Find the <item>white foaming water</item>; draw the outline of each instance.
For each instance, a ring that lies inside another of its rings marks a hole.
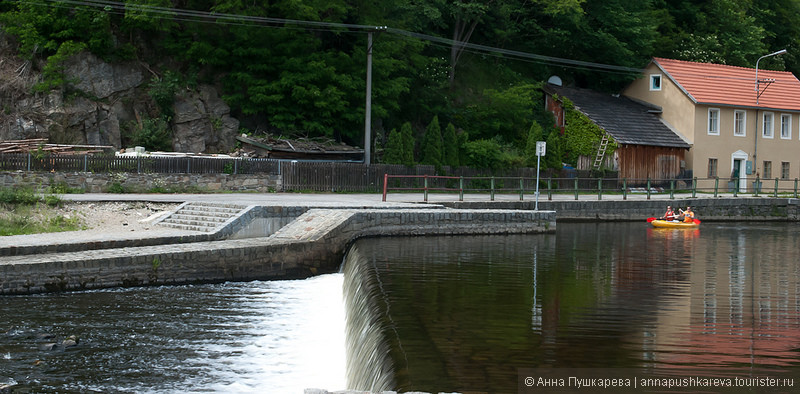
[[[185,381],[183,389],[232,393],[237,392],[301,393],[307,388],[321,388],[333,391],[345,389],[345,313],[342,294],[343,274],[328,274],[304,280],[261,282],[249,292],[243,291],[239,298],[246,316],[222,323],[220,331],[235,330],[246,335],[219,342],[219,337],[206,341],[199,339],[198,351],[203,357],[185,360],[189,369],[199,369],[198,373]]]

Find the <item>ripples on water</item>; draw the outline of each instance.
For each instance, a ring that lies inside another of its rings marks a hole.
[[[398,390],[516,392],[519,368],[632,368],[659,376],[793,376],[800,387],[800,242],[797,224],[703,224],[699,230],[653,230],[643,223],[559,223],[556,234],[477,237],[423,237],[366,239],[358,241],[347,263],[363,264],[362,275],[373,275],[380,288],[365,305],[383,305],[370,313],[383,331]],[[0,383],[31,392],[240,392],[301,393],[307,387],[345,389],[344,313],[342,303],[342,273],[307,280],[128,289],[0,298]],[[79,336],[82,345],[72,351],[38,351],[41,333]]]
[[[15,384],[14,389],[36,392],[244,392],[299,393],[309,387],[344,388],[344,311],[342,301],[342,274],[332,274],[300,281],[233,283],[214,285],[144,288],[14,297],[0,297],[3,320],[0,327],[0,384]],[[54,334],[60,340],[70,335],[78,335],[81,346],[65,351],[39,351],[37,345],[53,340],[36,339],[39,334]]]

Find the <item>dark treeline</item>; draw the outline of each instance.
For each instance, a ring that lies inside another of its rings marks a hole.
[[[108,61],[141,60],[156,73],[147,92],[167,119],[175,90],[207,82],[218,87],[246,132],[329,137],[355,145],[363,145],[367,35],[364,30],[337,24],[380,26],[503,49],[623,67],[642,68],[654,56],[753,67],[760,56],[779,49],[788,48],[788,54],[763,60],[759,67],[800,72],[800,52],[793,45],[800,37],[800,0],[491,0],[263,1],[221,0],[121,0],[117,1],[7,1],[0,3],[0,28],[16,39],[19,55],[39,66],[44,77],[36,89],[43,91],[67,86],[58,69],[66,57],[86,49]],[[638,74],[520,58],[422,39],[390,31],[374,32],[372,104],[377,159],[405,164],[466,165],[493,168],[531,165],[532,141],[548,140],[548,166],[559,167],[561,162],[574,162],[578,153],[570,141],[552,132],[552,118],[544,111],[540,85],[554,74],[568,84],[615,93]],[[258,21],[250,16],[333,23],[314,26]],[[239,19],[215,20],[194,16],[186,10],[243,16]],[[117,8],[124,3],[138,7]]]

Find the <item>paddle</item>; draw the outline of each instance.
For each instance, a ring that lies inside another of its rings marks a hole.
[[[656,218],[652,217],[651,217],[647,219],[647,222],[650,223],[655,220],[657,220]]]
[[[700,225],[699,224],[702,222],[698,219],[693,219],[694,224]]]

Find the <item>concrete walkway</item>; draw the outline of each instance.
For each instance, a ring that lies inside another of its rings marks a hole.
[[[200,194],[68,194],[60,196],[65,200],[78,201],[140,201],[181,203],[188,201],[222,202],[239,204],[280,206],[297,205],[350,208],[365,207],[401,207],[410,204],[425,204],[424,195],[420,193],[395,193],[387,195],[387,201],[383,203],[381,194],[303,193],[234,193]],[[454,202],[459,201],[459,195],[455,193],[428,193],[428,203]],[[470,202],[491,202],[490,193],[472,194],[465,194],[463,200]],[[520,201],[519,194],[495,194],[494,201]],[[576,201],[574,194],[553,194],[552,201]],[[644,193],[629,193],[625,199],[632,201],[645,201],[648,196]],[[656,193],[650,195],[650,200],[671,200],[669,193]],[[622,194],[602,194],[602,200],[619,201],[623,200]],[[598,201],[597,194],[580,194],[577,201]],[[673,199],[685,199],[692,198],[691,193],[675,193]],[[535,194],[524,194],[524,201],[535,202]],[[698,194],[693,198],[716,198],[711,194]],[[540,193],[539,202],[549,201],[546,193]],[[720,193],[717,197],[732,198],[733,193]],[[739,194],[737,198],[750,198],[751,194]],[[767,197],[762,192],[759,197]]]
[[[458,193],[430,193],[426,204],[422,193],[396,193],[387,195],[387,202],[382,202],[382,194],[270,193],[171,194],[88,194],[66,194],[61,196],[63,200],[81,202],[102,202],[135,201],[173,203],[193,201],[269,206],[302,206],[327,209],[374,209],[419,208],[442,204],[451,206],[459,201]],[[36,249],[24,254],[56,252],[56,245],[64,246],[73,243],[94,243],[111,247],[116,243],[129,246],[146,246],[160,243],[165,238],[186,238],[188,242],[200,241],[200,232],[175,229],[162,226],[154,226],[148,230],[133,232],[121,231],[117,232],[77,231],[59,233],[37,234],[0,237],[0,257],[11,254],[3,250],[10,247]],[[481,203],[484,207],[493,205],[489,193],[476,194],[464,194],[464,203]],[[518,194],[496,194],[494,201],[499,209],[502,205],[521,201]],[[716,199],[712,194],[699,194],[694,198],[690,193],[674,195],[674,200]],[[634,202],[633,207],[648,201],[646,194],[630,193],[625,201]],[[552,202],[576,202],[574,194],[554,194]],[[624,197],[620,194],[602,195],[602,202],[622,202]],[[650,202],[670,200],[669,193],[651,194]],[[598,202],[598,195],[580,195],[578,201]],[[543,206],[539,209],[549,209],[547,195],[540,195],[539,201]],[[658,208],[645,208],[644,217],[654,215],[661,206],[656,204]],[[524,195],[524,202],[533,206],[535,195]],[[737,198],[743,201],[754,199],[752,195],[740,194]],[[733,194],[719,194],[718,199],[733,199]]]

